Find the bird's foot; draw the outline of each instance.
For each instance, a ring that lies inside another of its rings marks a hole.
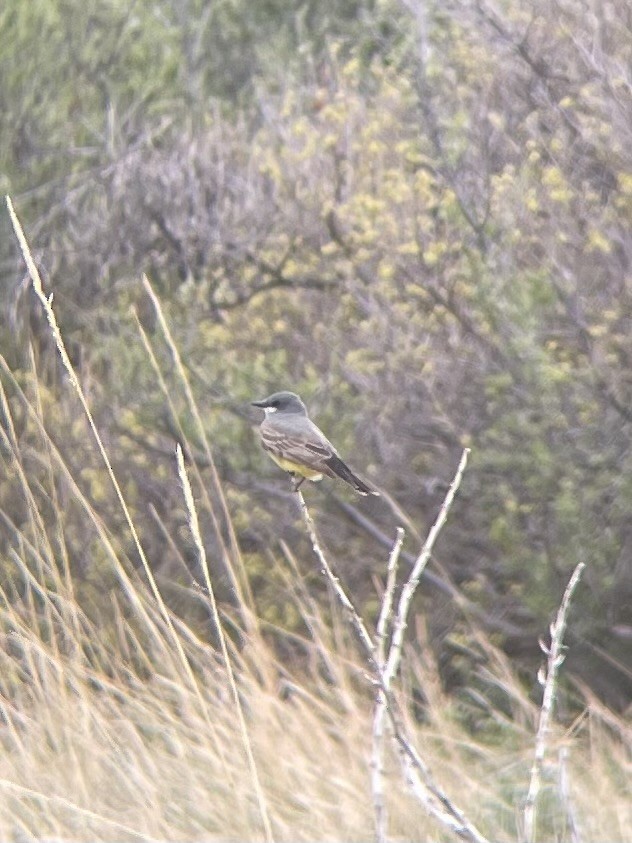
[[[301,484],[305,481],[305,477],[298,478],[294,473],[290,473],[291,479],[293,492],[297,493],[299,491]]]

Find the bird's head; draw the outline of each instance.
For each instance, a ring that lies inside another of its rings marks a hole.
[[[304,403],[298,395],[294,393],[286,391],[283,391],[274,393],[263,400],[250,402],[252,405],[263,409],[266,415],[279,411],[285,413],[293,413],[301,415],[306,415],[307,411]]]

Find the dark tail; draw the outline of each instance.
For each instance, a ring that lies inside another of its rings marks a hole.
[[[325,462],[333,473],[353,487],[358,492],[363,495],[370,494],[380,496],[378,492],[360,480],[338,456],[334,455]]]

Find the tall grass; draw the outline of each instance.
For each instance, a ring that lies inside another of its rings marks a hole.
[[[193,469],[191,480],[197,505],[228,539],[221,549],[240,600],[236,607],[214,609],[211,583],[195,596],[223,631],[224,649],[215,646],[217,629],[204,636],[167,605],[150,558],[137,569],[122,549],[126,544],[79,486],[48,430],[34,370],[28,391],[2,362],[0,460],[26,515],[19,524],[0,511],[4,549],[0,600],[0,837],[114,840],[156,839],[323,840],[368,840],[375,834],[370,771],[374,689],[365,679],[366,664],[343,617],[333,603],[323,610],[303,583],[294,550],[281,543],[270,549],[270,561],[303,623],[286,630],[258,619],[234,532],[220,529],[231,516],[216,472],[210,494]],[[417,618],[417,647],[408,652],[402,675],[402,714],[436,780],[490,840],[519,841],[521,812],[527,792],[539,712],[506,657],[478,632],[484,660],[474,693],[457,701],[443,694],[437,667],[423,644],[423,618]],[[632,827],[632,726],[585,693],[585,714],[566,729],[554,725],[548,739],[548,759],[565,761],[542,769],[538,838],[571,841],[629,840]],[[384,758],[390,838],[421,841],[452,839],[409,797],[393,753]],[[91,603],[66,553],[69,509],[80,514],[88,540],[82,570],[90,570],[92,553],[112,571],[98,603]],[[25,446],[16,427],[16,406],[37,432],[36,461],[44,469],[35,476],[26,468],[33,463],[33,439]],[[102,476],[124,488],[123,478],[115,477],[103,442]],[[464,707],[486,725],[477,736],[465,726]],[[73,377],[80,412],[90,413],[80,385]],[[411,689],[422,688],[426,703],[421,717]],[[86,445],[98,430],[86,424]],[[280,652],[301,654],[294,660],[279,657]],[[179,484],[175,453],[172,482]]]

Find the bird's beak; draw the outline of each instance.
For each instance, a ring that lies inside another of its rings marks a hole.
[[[250,402],[252,406],[253,406],[257,407],[266,409],[264,408],[267,406],[267,402],[264,400],[259,400],[261,401],[256,401]]]

